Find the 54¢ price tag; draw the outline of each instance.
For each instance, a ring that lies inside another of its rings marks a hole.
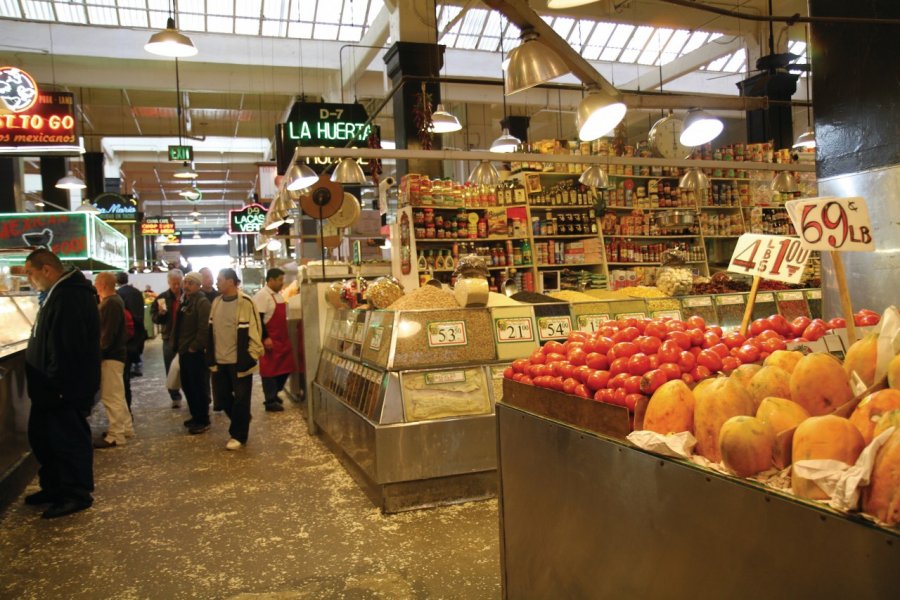
[[[572,325],[570,316],[560,316],[558,317],[543,317],[538,319],[539,331],[540,339],[545,340],[563,338],[567,337],[571,331]]]
[[[841,251],[875,251],[872,235],[872,227],[866,202],[862,197],[837,198],[833,197],[821,197],[786,201],[785,206],[795,228],[803,243],[803,247],[810,250]]]
[[[800,283],[808,256],[810,251],[805,248],[799,239],[785,236],[754,234],[744,234],[739,238],[729,264],[728,271],[789,283]]]

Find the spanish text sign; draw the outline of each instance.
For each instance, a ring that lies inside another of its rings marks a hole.
[[[744,234],[739,238],[729,264],[728,271],[789,283],[800,283],[810,250],[806,249],[798,238],[774,235]]]
[[[875,250],[869,213],[865,199],[861,197],[838,198],[834,197],[819,197],[817,198],[799,199],[786,202],[785,206],[804,247],[809,250],[870,252]]]

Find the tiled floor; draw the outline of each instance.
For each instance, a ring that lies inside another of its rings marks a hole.
[[[147,344],[145,377],[134,380],[137,436],[126,447],[95,452],[95,506],[81,513],[50,521],[40,519],[40,509],[23,505],[20,498],[0,516],[0,598],[20,599],[83,598],[122,599],[163,598],[391,599],[434,598],[482,599],[500,597],[500,579],[497,502],[488,501],[388,516],[380,515],[324,444],[308,435],[298,407],[289,405],[284,413],[264,413],[259,382],[256,377],[250,440],[243,452],[226,452],[228,418],[215,412],[210,432],[196,436],[187,435],[182,425],[188,411],[171,409],[164,387],[159,340]],[[94,433],[104,430],[104,417],[94,413]],[[26,493],[38,489],[34,481]]]

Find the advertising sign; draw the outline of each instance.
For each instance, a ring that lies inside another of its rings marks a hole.
[[[36,82],[27,72],[12,66],[0,67],[0,154],[37,155],[44,153],[67,154],[77,154],[81,151],[76,134],[75,103],[73,94],[58,92],[41,92]]]
[[[811,250],[840,251],[856,251],[871,252],[875,250],[872,234],[872,227],[866,202],[862,197],[837,198],[833,196],[786,201],[785,206],[796,230],[802,239],[804,248]]]
[[[264,206],[255,203],[247,205],[240,209],[229,210],[229,233],[233,235],[250,235],[260,233],[268,211]]]
[[[297,102],[293,106],[286,123],[276,125],[276,156],[278,173],[283,174],[289,165],[296,147],[366,147],[373,125],[367,125],[368,115],[362,104],[316,103]],[[315,172],[321,172],[337,159],[318,157],[307,159],[307,163]],[[360,161],[361,166],[365,169],[367,164]]]
[[[62,259],[88,258],[87,213],[63,213],[29,214],[0,214],[0,248],[44,247],[50,249]]]
[[[108,222],[112,222],[133,223],[137,221],[138,211],[137,200],[130,196],[123,196],[113,193],[104,193],[95,198],[92,203],[99,211],[99,218]]]
[[[727,271],[788,283],[800,283],[809,254],[809,250],[803,248],[799,238],[784,236],[756,234],[744,234],[739,237]]]
[[[174,220],[168,217],[145,217],[141,223],[141,235],[148,236],[173,235],[177,232]]]

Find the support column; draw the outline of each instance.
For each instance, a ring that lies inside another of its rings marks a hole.
[[[397,149],[421,149],[421,144],[418,138],[415,116],[416,95],[421,92],[424,83],[425,91],[431,95],[432,110],[440,101],[440,88],[437,81],[429,82],[417,79],[404,79],[409,76],[438,77],[443,64],[443,53],[445,48],[443,45],[397,41],[383,58],[387,66],[387,72],[394,86],[403,86],[393,95],[393,105],[395,140]],[[398,178],[409,172],[422,173],[437,177],[441,176],[441,164],[434,161],[410,160],[396,160]],[[432,145],[433,149],[441,149],[440,135],[434,135]]]
[[[87,187],[84,193],[84,197],[90,200],[94,199],[105,191],[104,178],[104,152],[85,152],[83,155],[85,169],[84,176],[84,180]]]
[[[42,184],[42,197],[49,203],[45,204],[44,211],[58,211],[58,209],[53,207],[50,203],[60,206],[69,207],[70,203],[68,191],[64,189],[59,189],[55,187],[56,183],[67,174],[67,163],[65,157],[57,156],[45,156],[40,158],[40,168]]]
[[[19,212],[18,205],[18,200],[22,194],[22,189],[20,177],[20,159],[13,157],[2,157],[0,160],[0,213],[12,213]]]
[[[764,109],[748,111],[746,117],[748,143],[762,143],[774,140],[774,149],[790,148],[794,141],[791,104],[776,104]],[[737,83],[741,96],[764,96],[772,100],[791,102],[799,76],[784,72],[769,73],[764,72]]]

